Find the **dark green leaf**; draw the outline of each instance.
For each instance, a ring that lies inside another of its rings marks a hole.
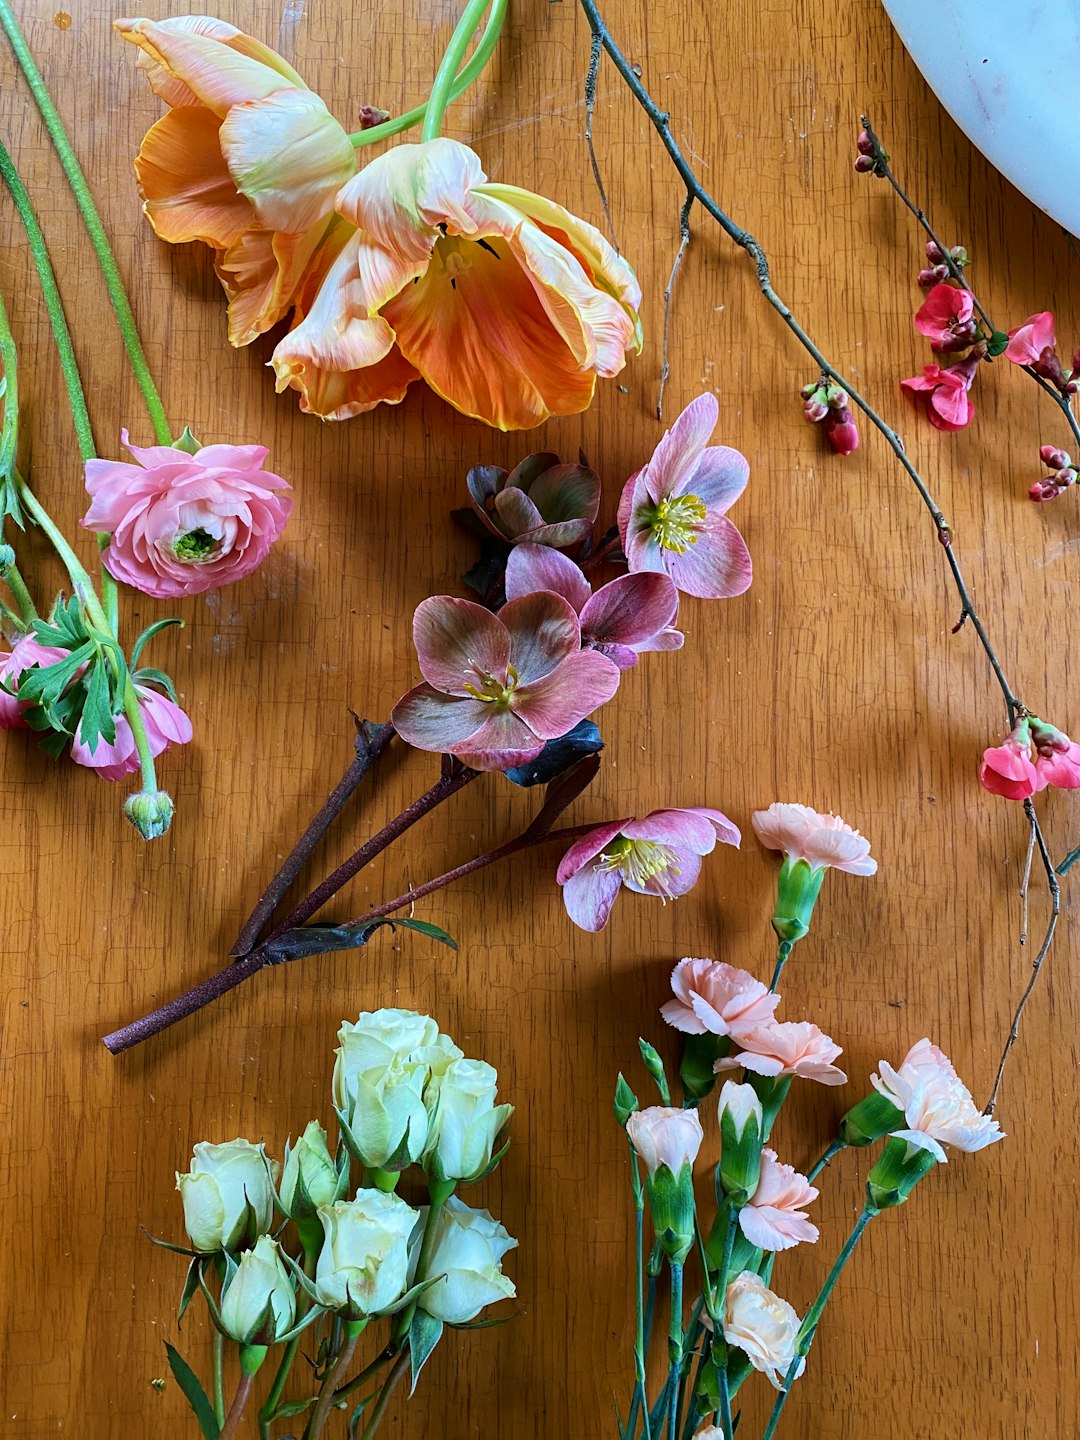
[[[292,1400],[281,1405],[274,1411],[274,1418],[279,1419],[290,1418],[303,1413],[315,1403],[315,1395],[306,1399]]]
[[[401,919],[386,917],[358,926],[345,926],[325,924],[315,924],[294,928],[266,944],[265,950],[272,965],[312,955],[363,947],[379,927],[387,926],[392,929],[399,927],[413,930],[447,945],[456,951],[458,947],[456,942],[447,932],[429,922],[405,918]]]
[[[409,1330],[409,1345],[411,1369],[411,1383],[410,1396],[414,1393],[421,1370],[443,1334],[443,1322],[418,1309],[414,1314]]]
[[[196,1417],[205,1440],[218,1440],[220,1429],[210,1401],[200,1381],[180,1354],[172,1345],[165,1342],[170,1369]]]
[[[170,617],[155,622],[146,628],[137,638],[132,648],[130,660],[130,665],[133,670],[137,667],[139,659],[146,644],[157,634],[164,629],[174,626],[179,626],[183,629],[184,621],[176,617]]]
[[[19,699],[42,700],[56,700],[70,683],[82,665],[86,664],[94,655],[94,644],[87,639],[75,649],[70,651],[65,658],[47,666],[35,666],[23,673],[19,688]]]
[[[103,739],[107,745],[115,741],[115,726],[112,713],[112,699],[109,680],[109,664],[100,655],[91,667],[85,680],[86,693],[82,714],[80,734],[92,754],[96,750],[99,739]]]
[[[987,353],[989,357],[993,358],[1003,353],[1009,344],[1009,337],[1007,333],[997,331],[993,331],[987,342]]]
[[[538,757],[529,763],[509,768],[502,773],[517,786],[528,787],[551,782],[585,757],[598,753],[604,746],[598,727],[592,721],[582,720],[562,737],[547,742]]]
[[[199,1268],[201,1264],[201,1257],[195,1256],[191,1260],[186,1277],[177,1313],[177,1323],[180,1324],[192,1298],[199,1288]]]

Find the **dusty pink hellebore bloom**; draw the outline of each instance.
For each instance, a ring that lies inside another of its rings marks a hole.
[[[716,397],[707,392],[690,403],[663,437],[647,465],[628,480],[620,498],[618,525],[631,572],[655,571],[668,573],[680,591],[701,598],[728,598],[745,592],[752,580],[752,563],[744,539],[725,514],[746,488],[750,467],[744,456],[733,448],[706,446],[719,417]]]
[[[718,839],[737,848],[741,839],[739,830],[720,812],[702,807],[657,810],[641,819],[628,818],[601,825],[575,842],[565,854],[556,872],[569,918],[581,928],[594,933],[604,928],[619,892],[624,885],[632,891],[672,900],[688,892],[698,880],[702,857],[713,850]]]
[[[208,445],[192,455],[170,446],[131,446],[126,429],[121,440],[137,463],[95,459],[86,462],[86,488],[93,499],[81,523],[87,529],[112,533],[103,561],[114,578],[156,598],[179,597],[217,588],[248,575],[261,564],[289,518],[292,500],[277,493],[291,488],[283,478],[261,469],[268,452],[263,446]]]
[[[898,1071],[884,1061],[879,1064],[880,1074],[873,1074],[870,1079],[877,1090],[904,1112],[908,1128],[891,1132],[911,1144],[930,1151],[940,1163],[947,1163],[943,1144],[974,1153],[1005,1137],[998,1123],[979,1111],[949,1059],[925,1037],[913,1046]]]
[[[45,667],[65,658],[69,652],[59,647],[42,645],[33,634],[28,633],[17,640],[10,652],[0,652],[0,729],[29,728],[23,714],[32,702],[18,700],[16,693],[23,673],[36,666]]]
[[[601,495],[601,481],[596,473],[582,464],[562,464],[555,454],[544,452],[528,456],[509,473],[497,466],[478,465],[468,472],[467,484],[475,511],[492,534],[511,544],[529,543],[559,548],[580,543],[590,533],[597,516]]]
[[[978,361],[971,357],[945,369],[935,364],[924,366],[922,376],[903,379],[900,386],[914,394],[925,394],[927,416],[935,427],[945,431],[957,431],[966,427],[974,417],[975,408],[968,393],[972,385]]]
[[[688,957],[681,960],[672,972],[671,983],[675,998],[661,1007],[661,1014],[667,1023],[683,1033],[694,1034],[712,1033],[723,1036],[768,1020],[772,1017],[781,997],[768,991],[763,983],[742,969],[705,958]]]
[[[877,862],[870,856],[870,842],[855,829],[833,814],[821,814],[810,807],[799,804],[774,802],[765,810],[752,814],[752,825],[760,841],[766,848],[780,851],[794,860],[804,859],[813,869],[834,868],[853,874],[869,876],[877,872]]]
[[[429,597],[416,608],[413,624],[414,641],[424,682],[407,693],[393,709],[391,720],[404,741],[422,750],[451,753],[476,770],[504,769],[536,758],[547,741],[559,737],[612,697],[618,687],[619,670],[611,660],[593,650],[582,650],[578,618],[566,600],[551,592],[539,592],[508,602],[496,616],[478,603],[446,596]]]
[[[717,1073],[741,1067],[768,1078],[789,1075],[814,1080],[827,1085],[839,1085],[846,1082],[846,1075],[832,1063],[842,1052],[841,1047],[811,1022],[782,1022],[768,1021],[739,1031],[732,1036],[739,1052],[716,1060],[714,1069]]]
[[[939,353],[965,349],[972,343],[975,333],[973,298],[969,291],[947,284],[938,284],[931,289],[914,317],[915,328],[930,340],[933,349]]]
[[[505,583],[507,600],[514,600],[543,589],[561,595],[579,615],[582,648],[595,649],[608,656],[622,671],[637,664],[640,652],[680,649],[685,637],[672,626],[677,616],[679,599],[676,585],[667,575],[651,573],[619,576],[594,593],[582,570],[564,554],[545,545],[522,544],[515,547],[507,561]]]
[[[92,751],[81,735],[81,726],[77,729],[71,748],[71,757],[76,763],[95,770],[103,780],[117,781],[139,769],[140,763],[130,725],[125,715],[114,716],[115,738],[111,745],[99,736]],[[157,757],[173,744],[185,744],[191,741],[193,732],[190,720],[183,710],[167,697],[145,686],[136,685],[142,718],[152,754]]]
[[[1034,364],[1041,358],[1043,351],[1056,345],[1055,323],[1053,313],[1048,311],[1033,315],[1020,325],[1009,331],[1009,343],[1004,352],[1006,358],[1018,365]]]
[[[758,1185],[752,1197],[739,1213],[740,1227],[750,1243],[764,1250],[777,1251],[790,1249],[800,1243],[817,1241],[820,1233],[803,1212],[804,1207],[817,1198],[819,1191],[805,1177],[791,1166],[779,1162],[775,1151],[765,1147],[761,1152],[761,1163]]]

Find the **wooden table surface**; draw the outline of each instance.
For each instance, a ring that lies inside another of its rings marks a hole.
[[[835,809],[870,836],[881,866],[874,881],[834,875],[785,978],[785,1014],[814,1018],[846,1048],[847,1088],[797,1088],[778,1136],[787,1159],[809,1162],[877,1064],[931,1034],[984,1098],[1031,954],[1019,948],[1023,815],[976,785],[978,752],[999,737],[1002,707],[972,633],[949,634],[958,609],[927,516],[877,436],[845,462],[804,423],[796,392],[813,371],[757,291],[747,260],[707,227],[696,230],[675,302],[670,415],[707,387],[720,400],[718,438],[749,456],[752,481],[735,514],[756,562],[753,588],[739,600],[685,604],[686,651],[641,664],[603,715],[606,765],[573,821],[678,804],[718,805],[747,830],[743,851],[716,853],[693,894],[671,906],[625,898],[600,936],[571,928],[543,851],[433,897],[417,912],[461,938],[459,955],[400,931],[365,949],[268,973],[142,1050],[113,1059],[98,1037],[213,971],[277,860],[349,760],[353,709],[380,719],[415,676],[408,617],[429,592],[456,591],[471,543],[446,523],[470,465],[583,447],[606,479],[605,515],[654,444],[662,291],[677,241],[680,186],[640,112],[605,66],[595,128],[620,240],[644,284],[645,351],[583,416],[510,437],[487,431],[416,387],[403,406],[325,426],[272,392],[268,342],[232,352],[206,250],[161,245],[140,216],[130,159],[159,108],[100,2],[76,6],[68,29],[45,3],[19,10],[102,207],[171,418],[208,441],[263,442],[297,493],[293,522],[265,568],[241,585],[175,606],[187,625],[155,642],[195,722],[196,743],[160,764],[178,814],[168,839],[144,845],[120,817],[121,791],[6,734],[2,747],[3,1059],[0,1086],[0,1433],[16,1437],[188,1436],[195,1428],[165,1367],[183,1264],[144,1237],[183,1238],[173,1174],[199,1139],[264,1138],[277,1155],[313,1114],[331,1122],[328,1079],[340,1019],[386,1004],[430,1010],[469,1052],[492,1061],[517,1112],[509,1158],[469,1199],[489,1206],[521,1241],[508,1263],[520,1296],[510,1325],[449,1338],[385,1432],[398,1437],[614,1437],[612,1394],[625,1402],[631,1370],[630,1200],[609,1096],[641,1033],[677,1054],[657,1014],[674,960],[708,954],[768,974],[774,861],[752,839],[749,812],[779,798]],[[978,379],[976,424],[950,437],[915,417],[896,385],[930,357],[911,324],[922,241],[883,186],[851,171],[859,111],[870,112],[897,167],[950,241],[968,245],[974,283],[1000,325],[1052,307],[1069,355],[1080,287],[1076,245],[998,176],[946,118],[875,4],[608,0],[607,16],[716,194],[770,249],[778,288],[836,361],[896,420],[950,517],[971,583],[1022,697],[1061,726],[1080,728],[1067,612],[1080,525],[1073,496],[1038,509],[1024,499],[1041,441],[1065,442],[1061,420],[1021,373],[1001,363]],[[990,1440],[1077,1434],[1077,1191],[1075,906],[1067,885],[1060,941],[1028,1014],[998,1109],[1008,1143],[939,1168],[908,1205],[875,1224],[842,1282],[781,1431],[794,1437]],[[476,145],[488,171],[602,221],[583,139],[587,24],[572,1],[519,0],[489,78],[451,112],[447,133]],[[347,125],[364,102],[397,112],[422,98],[458,5],[317,0],[285,7],[226,0],[217,13],[284,50]],[[0,130],[28,180],[56,261],[102,452],[117,455],[120,427],[150,436],[88,243],[29,95],[3,54]],[[11,204],[3,204],[0,276],[21,348],[35,486],[73,536],[86,500],[45,313]],[[532,800],[494,776],[471,787],[359,878],[331,914],[349,916],[504,838]],[[850,1152],[826,1175],[817,1212],[823,1242],[780,1259],[776,1286],[803,1312],[860,1206],[867,1158]],[[432,757],[412,755],[359,803],[326,854],[336,859],[432,779]],[[1080,839],[1080,801],[1055,791],[1039,801],[1055,856]],[[206,1372],[209,1326],[193,1310],[178,1343]],[[770,1395],[760,1379],[746,1388],[746,1435],[758,1433]],[[35,543],[30,567],[44,597],[61,574]],[[128,636],[167,607],[134,596]],[[1041,934],[1045,897],[1035,891],[1031,929]]]

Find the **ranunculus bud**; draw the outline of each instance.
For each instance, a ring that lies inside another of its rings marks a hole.
[[[752,1086],[727,1080],[721,1090],[718,1105],[721,1139],[721,1154],[719,1166],[720,1185],[731,1204],[740,1209],[753,1195],[758,1184],[763,1138],[763,1109],[761,1101]]]
[[[697,1111],[660,1107],[650,1107],[629,1116],[627,1132],[636,1153],[646,1164],[645,1190],[659,1247],[676,1263],[683,1263],[693,1243],[695,1214],[692,1168],[704,1137]]]
[[[291,1328],[295,1320],[295,1298],[292,1280],[282,1261],[276,1240],[265,1234],[259,1237],[253,1249],[244,1253],[225,1281],[220,1304],[221,1325],[227,1335],[243,1345],[268,1345],[274,1343]]]
[[[502,1273],[501,1263],[504,1255],[519,1243],[485,1210],[472,1209],[455,1197],[451,1197],[440,1210],[435,1222],[435,1233],[429,1249],[425,1277],[415,1274],[428,1213],[425,1207],[410,1246],[410,1284],[432,1276],[443,1277],[419,1295],[418,1308],[447,1324],[458,1325],[472,1321],[484,1307],[517,1294],[513,1282]]]
[[[201,1142],[195,1145],[190,1172],[175,1175],[184,1210],[185,1227],[195,1250],[206,1255],[222,1250],[233,1251],[253,1245],[258,1237],[271,1229],[274,1212],[274,1185],[280,1167],[267,1156],[263,1143],[255,1145],[244,1138],[220,1144]]]
[[[309,1123],[295,1147],[286,1146],[285,1158],[279,1189],[279,1202],[284,1213],[295,1221],[311,1219],[320,1206],[332,1204],[338,1197],[338,1171],[326,1144],[326,1132],[317,1120]]]
[[[424,1099],[430,1116],[427,1147],[424,1153],[424,1166],[436,1180],[450,1182],[470,1182],[480,1178],[490,1166],[497,1137],[513,1113],[513,1106],[495,1104],[498,1072],[484,1061],[461,1058],[452,1061],[441,1075],[432,1075],[425,1090]]]
[[[918,1181],[930,1172],[939,1161],[931,1149],[900,1136],[890,1136],[880,1156],[868,1175],[867,1184],[867,1203],[869,1208],[878,1211],[905,1203]]]
[[[353,1199],[322,1207],[317,1213],[324,1230],[324,1243],[317,1262],[315,1287],[318,1303],[347,1319],[358,1320],[390,1309],[407,1289],[409,1241],[419,1214],[396,1194],[361,1188]]]
[[[163,791],[137,793],[129,796],[124,803],[123,812],[145,840],[160,838],[170,827],[174,812],[174,804],[170,796]]]
[[[362,1013],[355,1024],[342,1024],[333,1079],[334,1101],[346,1142],[354,1155],[369,1171],[399,1171],[420,1158],[428,1144],[429,1120],[422,1096],[433,1070],[441,1071],[462,1053],[431,1018],[406,1010],[387,1009]]]

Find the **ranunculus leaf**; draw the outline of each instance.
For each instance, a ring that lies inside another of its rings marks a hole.
[[[205,1440],[218,1440],[220,1429],[210,1401],[199,1379],[177,1350],[166,1341],[167,1358],[172,1373],[195,1415]]]
[[[582,720],[563,736],[547,742],[540,754],[531,762],[505,770],[504,775],[515,784],[525,788],[552,782],[585,757],[597,754],[605,746],[596,723],[589,720]]]

